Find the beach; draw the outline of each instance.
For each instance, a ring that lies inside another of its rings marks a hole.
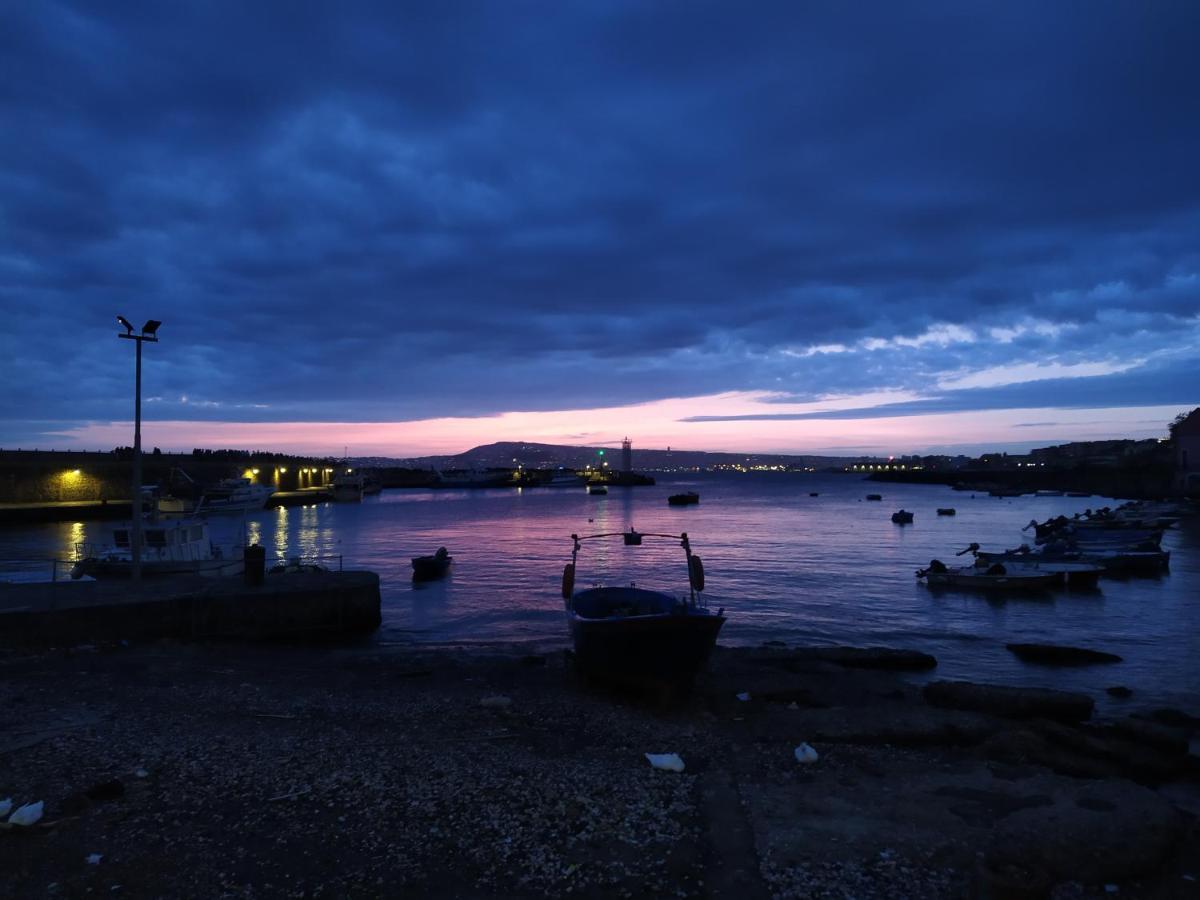
[[[41,823],[0,833],[0,861],[9,897],[467,897],[496,896],[869,897],[1196,896],[1200,800],[1195,757],[1186,752],[1200,722],[1177,710],[1079,723],[1068,694],[950,701],[909,678],[912,654],[857,655],[783,647],[720,648],[686,698],[627,693],[580,681],[565,653],[530,654],[519,648],[393,648],[163,643],[6,654],[0,662],[0,707],[5,718],[0,797],[45,804]],[[655,770],[645,753],[678,753],[684,772]],[[794,751],[807,742],[818,760],[802,764]]]

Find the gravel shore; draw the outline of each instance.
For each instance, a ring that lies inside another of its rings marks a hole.
[[[672,897],[1157,897],[1200,896],[1200,790],[1194,756],[1186,752],[1195,724],[1185,716],[1170,727],[1147,720],[1108,728],[934,706],[900,673],[859,668],[825,655],[784,649],[720,650],[688,698],[640,698],[579,682],[565,657],[472,650],[407,651],[318,647],[161,644],[6,656],[0,660],[0,799],[45,802],[44,818],[36,826],[0,830],[0,894],[16,897]],[[687,767],[681,773],[653,769],[645,753],[679,753]],[[803,741],[818,750],[818,761],[802,765],[793,751]]]

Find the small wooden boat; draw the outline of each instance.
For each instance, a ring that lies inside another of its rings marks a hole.
[[[956,516],[956,508],[937,508],[936,513],[939,516]]]
[[[581,536],[573,535],[572,561],[563,569],[562,591],[579,671],[596,678],[641,686],[680,686],[689,684],[709,656],[725,619],[722,609],[713,614],[697,595],[705,588],[702,560],[692,553],[687,533],[677,535],[642,533],[631,531]],[[598,586],[579,591],[574,590],[576,568],[583,541],[621,537],[626,547],[639,547],[646,538],[678,541],[685,554],[688,583],[688,592],[681,595],[633,586]]]
[[[911,524],[915,518],[913,512],[902,509],[891,515],[891,521],[896,524]]]
[[[878,494],[868,494],[865,499],[869,501],[882,501],[882,495]]]
[[[668,504],[674,506],[693,505],[699,503],[700,495],[696,492],[691,491],[687,492],[668,496]]]
[[[425,556],[412,557],[413,580],[420,581],[437,579],[445,575],[453,559],[448,553],[445,547],[440,547],[434,554]]]

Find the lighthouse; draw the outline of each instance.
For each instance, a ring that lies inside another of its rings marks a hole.
[[[632,444],[630,438],[626,437],[622,440],[621,472],[625,474],[629,474],[633,472],[632,457]]]

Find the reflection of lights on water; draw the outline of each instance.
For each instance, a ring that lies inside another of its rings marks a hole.
[[[247,544],[257,544],[261,542],[261,524],[256,520],[247,523]]]

